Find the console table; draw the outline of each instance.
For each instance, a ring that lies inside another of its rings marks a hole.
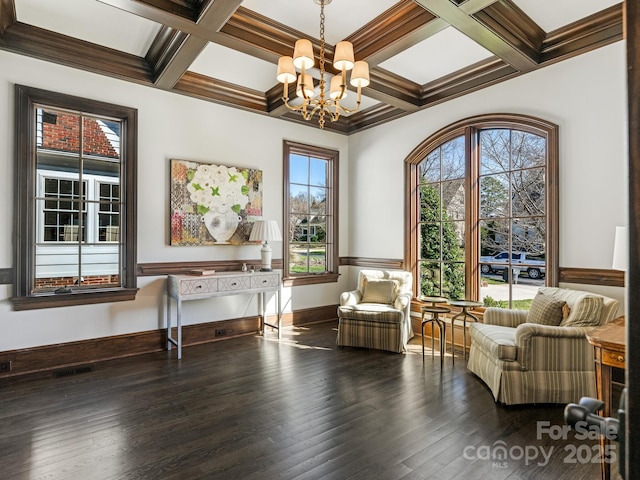
[[[253,273],[226,272],[209,275],[169,275],[167,282],[167,349],[171,350],[173,344],[177,347],[177,358],[180,359],[182,355],[182,302],[221,296],[244,294],[260,294],[259,299],[260,331],[265,335],[265,326],[270,326],[278,330],[278,338],[281,338],[281,271],[274,271],[266,272],[258,271]],[[266,299],[264,295],[268,292],[274,292],[277,300],[277,325],[266,323]],[[176,301],[177,323],[177,334],[175,339],[171,336],[172,320],[171,298]]]

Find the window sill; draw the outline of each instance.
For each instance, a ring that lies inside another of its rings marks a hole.
[[[69,293],[59,294],[51,293],[20,297],[14,297],[10,299],[13,305],[13,310],[18,311],[69,306],[128,301],[134,300],[138,290],[137,288],[115,288],[113,289],[87,290],[76,291]]]
[[[309,285],[325,283],[333,283],[337,282],[340,274],[336,273],[328,273],[324,274],[293,276],[287,277],[283,279],[284,286],[294,286]]]

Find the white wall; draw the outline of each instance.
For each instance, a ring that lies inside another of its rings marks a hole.
[[[138,259],[138,263],[260,258],[259,246],[172,247],[168,245],[169,191],[169,160],[173,158],[217,163],[262,169],[264,178],[264,216],[283,223],[282,139],[340,150],[341,167],[340,190],[347,192],[348,174],[348,138],[344,136],[169,93],[0,51],[0,170],[0,211],[4,227],[0,232],[0,268],[12,267],[13,244],[12,239],[13,205],[14,85],[20,84],[138,108]],[[0,284],[0,351],[156,329],[164,325],[164,277],[139,277],[140,290],[136,301],[107,304],[15,312],[11,310],[12,286]],[[185,303],[183,319],[186,324],[246,316],[257,313],[256,300],[247,296],[235,296],[206,301]],[[284,294],[287,310],[334,304],[344,287],[340,282],[312,288],[300,286],[293,297],[289,288]],[[342,246],[339,255],[347,255],[347,211],[341,215]],[[274,242],[274,258],[282,258],[282,242]],[[341,205],[349,206],[346,192]],[[271,301],[270,312],[275,308]]]
[[[458,120],[485,113],[518,113],[537,117],[559,124],[560,148],[560,253],[560,267],[611,269],[615,226],[627,224],[627,173],[626,54],[624,41],[614,44],[419,112],[390,123],[351,136],[349,140],[351,192],[349,235],[349,254],[365,257],[403,258],[404,220],[404,160],[413,149],[433,133]],[[382,241],[372,241],[373,225],[384,226],[380,233]],[[598,286],[584,286],[587,290],[598,291]],[[618,288],[616,298],[622,298],[623,289]],[[607,288],[603,294],[612,294]]]
[[[533,115],[560,125],[560,263],[561,267],[610,268],[615,226],[626,224],[627,206],[626,177],[627,147],[625,45],[618,43],[357,134],[346,137],[286,122],[43,62],[0,51],[0,211],[5,227],[0,233],[0,269],[12,266],[13,170],[13,85],[17,83],[138,108],[139,112],[138,251],[138,263],[201,260],[259,258],[258,247],[168,247],[168,167],[170,158],[215,162],[263,169],[265,182],[264,199],[266,217],[276,219],[282,226],[282,139],[286,139],[340,150],[340,255],[403,259],[404,197],[404,160],[411,150],[432,133],[457,120],[482,113],[506,112]],[[138,298],[133,302],[16,312],[10,310],[11,285],[0,285],[0,351],[154,329],[164,326],[164,278],[140,277]],[[339,283],[285,290],[284,301],[287,311],[337,303],[338,293],[354,286],[357,269],[343,268]],[[209,301],[185,303],[185,324],[239,317],[255,312],[255,304],[234,296]],[[274,258],[282,258],[282,244],[274,243]],[[379,235],[373,234],[375,225],[381,226]]]

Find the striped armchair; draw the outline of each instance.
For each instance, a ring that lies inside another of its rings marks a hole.
[[[619,305],[618,300],[588,292],[550,287],[540,288],[538,294],[552,300],[556,309],[560,307],[558,323],[547,318],[533,317],[535,298],[530,311],[487,308],[484,314],[483,323],[472,323],[469,330],[472,341],[467,368],[485,382],[493,394],[496,401],[506,404],[553,403],[565,404],[578,401],[582,396],[596,397],[593,348],[586,339],[586,333],[597,326],[608,322],[617,316]]]
[[[342,293],[338,310],[338,326],[337,345],[370,348],[390,351],[400,353],[406,350],[407,343],[413,336],[410,315],[410,305],[412,297],[412,273],[396,270],[360,270],[358,280],[358,286],[356,290]]]

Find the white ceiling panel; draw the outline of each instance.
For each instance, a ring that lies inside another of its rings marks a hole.
[[[188,70],[228,82],[247,87],[261,92],[265,92],[277,83],[276,75],[277,65],[220,45],[209,43]]]
[[[488,57],[493,56],[490,52],[452,27],[448,27],[434,35],[380,64],[382,68],[389,70],[414,82],[423,85],[445,75],[449,74]]]
[[[559,1],[523,0],[513,0],[516,5],[521,9],[544,30],[548,32],[555,30],[566,25],[603,10],[613,5],[621,3],[619,0],[563,0]]]
[[[330,4],[325,6],[325,38],[328,43],[333,45],[352,34],[364,25],[397,3],[398,0],[333,0]],[[285,25],[289,26],[313,38],[320,38],[320,6],[313,0],[244,0],[242,6]]]
[[[15,0],[16,16],[21,22],[90,42],[135,55],[144,57],[161,25],[141,17],[129,14],[120,10],[96,1],[84,0]]]

